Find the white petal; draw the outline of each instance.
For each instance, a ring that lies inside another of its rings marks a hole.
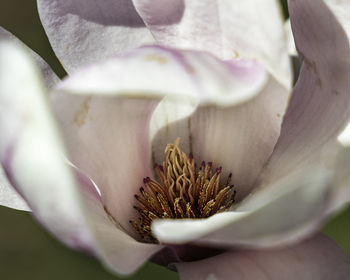
[[[243,251],[229,252],[210,258],[195,262],[181,263],[176,264],[179,274],[181,280],[203,279],[208,280],[227,280],[231,279],[238,280],[249,280],[253,279],[266,280],[292,280],[296,279],[309,280],[342,280],[347,279],[350,272],[350,263],[348,258],[344,252],[331,240],[325,236],[321,235],[317,235],[311,239],[297,245],[277,250],[261,251]]]
[[[199,103],[224,105],[231,106],[247,102],[259,93],[266,80],[266,72],[256,62],[242,74],[248,74],[249,70],[255,75],[240,76],[241,72],[234,72],[230,64],[220,61],[208,54],[197,52],[183,52],[157,47],[147,47],[117,56],[103,63],[81,70],[64,81],[52,96],[57,116],[61,123],[73,163],[89,175],[101,190],[103,201],[120,223],[132,233],[134,232],[129,223],[136,213],[133,208],[134,197],[143,181],[143,177],[152,176],[151,163],[150,132],[150,119],[161,97],[168,97],[160,105],[167,103],[168,108],[178,107],[182,115],[184,106],[191,113],[191,108]],[[164,128],[164,112],[158,106],[155,115],[159,116],[152,119],[159,124],[153,123],[153,134],[158,135],[157,130]],[[160,143],[156,141],[157,135],[152,138],[152,145],[159,144],[159,149],[153,150],[155,159],[162,155],[168,139],[160,138]],[[181,126],[178,133],[189,129]]]
[[[332,171],[332,182],[325,186],[325,191],[320,187],[320,196],[316,196],[308,203],[311,205],[318,204],[318,217],[315,212],[301,211],[303,219],[294,223],[289,224],[291,231],[283,233],[281,239],[276,238],[276,242],[284,242],[301,238],[313,231],[321,224],[329,213],[337,209],[350,200],[349,182],[347,174],[349,163],[346,150],[335,149],[333,145],[327,145],[333,142],[349,118],[350,112],[349,78],[350,72],[350,65],[346,58],[350,58],[349,38],[342,27],[348,26],[348,17],[343,17],[335,7],[337,2],[343,9],[350,8],[350,6],[344,2],[329,1],[325,2],[303,1],[290,1],[290,11],[295,40],[298,48],[304,59],[304,63],[287,112],[284,118],[281,134],[271,158],[260,180],[260,191],[254,194],[258,196],[279,182],[288,179],[291,173],[301,169],[309,170],[321,164]],[[304,184],[301,180],[293,181],[289,184],[280,186],[280,188],[293,189],[293,184]],[[283,220],[275,218],[274,224],[284,227]],[[303,202],[302,198],[292,201],[299,207]],[[317,174],[311,172],[309,176],[317,180]],[[288,208],[288,203],[280,208]],[[290,219],[294,217],[290,209]],[[277,208],[276,212],[283,211]],[[276,231],[277,237],[280,232]],[[338,155],[339,159],[334,160]]]
[[[17,38],[9,32],[4,29],[0,26],[0,41],[5,40],[10,41],[26,49],[26,50],[35,60],[40,69],[45,82],[46,88],[50,89],[56,85],[59,81],[60,80],[47,63],[36,53],[29,48]]]
[[[288,53],[292,56],[296,56],[297,54],[297,52],[295,44],[293,35],[292,30],[290,19],[287,19],[284,25],[285,31],[287,35]]]
[[[350,10],[349,2],[328,0],[316,2],[309,0],[304,1],[289,1],[289,8],[294,36],[298,50],[303,59],[302,69],[291,100],[289,108],[284,119],[280,136],[270,160],[260,179],[262,188],[277,181],[296,169],[321,163],[328,168],[334,170],[334,180],[329,186],[329,205],[320,212],[323,219],[333,211],[337,210],[345,203],[350,202],[349,179],[347,175],[349,166],[348,153],[346,149],[334,147],[333,143],[347,123],[350,117],[350,79],[350,56],[349,39],[350,31],[349,26],[350,20],[349,13],[343,13]]]
[[[80,66],[95,62],[115,54],[120,51],[140,46],[141,45],[154,42],[153,38],[134,8],[131,0],[38,0],[38,8],[40,17],[54,51],[69,74]]]
[[[331,194],[332,192],[331,200],[329,206],[327,210],[327,214],[331,214],[336,211],[348,205],[350,201],[350,175],[349,171],[350,165],[350,146],[345,147],[341,146],[337,150],[333,152],[337,154],[335,156],[333,155],[336,159],[332,167],[335,171],[334,179],[332,183]]]
[[[281,123],[289,97],[289,92],[270,76],[268,82],[260,92],[258,96],[246,103],[239,106],[235,105],[230,107],[208,106],[200,106],[190,118],[191,136],[194,157],[199,164],[202,161],[213,162],[215,166],[223,166],[223,171],[222,175],[224,179],[230,173],[232,173],[232,182],[236,187],[238,201],[247,195],[254,186],[254,184],[271,154],[279,136]]]
[[[268,0],[258,1],[252,0],[238,1],[224,0],[204,0],[200,1],[182,0],[133,0],[136,8],[158,42],[167,46],[208,51],[223,59],[231,59],[237,57],[246,57],[255,59],[261,63],[286,87],[290,87],[291,81],[290,62],[288,57],[286,37],[283,27],[282,15],[278,0]]]
[[[159,250],[161,246],[144,244],[137,242],[120,229],[118,224],[114,224],[108,216],[98,194],[90,181],[80,174],[77,181],[75,176],[63,159],[64,148],[50,111],[44,90],[34,66],[16,46],[8,43],[0,43],[0,64],[7,72],[0,75],[0,129],[1,133],[0,146],[0,160],[8,177],[11,182],[25,198],[37,219],[64,243],[73,248],[89,252],[100,258],[111,268],[122,274],[132,273],[154,253]]]
[[[152,227],[153,232],[162,243],[181,244],[189,242],[198,244],[213,245],[220,247],[233,246],[257,248],[275,246],[298,241],[304,236],[314,232],[320,221],[323,217],[319,215],[328,207],[328,187],[331,176],[324,168],[303,170],[289,176],[269,187],[252,194],[235,208],[232,212],[217,214],[207,219],[191,220],[160,220],[153,222]]]
[[[8,180],[5,174],[1,165],[0,166],[0,205],[8,207],[19,210],[27,211],[31,211],[27,204],[23,199],[15,190],[8,181]]]
[[[138,242],[126,233],[125,231],[110,213],[107,214],[101,199],[91,181],[81,173],[80,173],[78,177],[80,185],[80,190],[79,194],[83,197],[84,214],[88,224],[87,226],[93,236],[94,243],[89,245],[95,245],[92,249],[95,256],[101,260],[105,266],[119,274],[126,275],[133,273],[156,253],[162,249],[163,247],[156,244],[148,244]]]
[[[350,9],[349,3],[345,1],[336,1],[330,0],[317,2],[310,0],[303,1],[289,1],[289,7],[292,26],[297,48],[303,59],[302,69],[283,122],[281,133],[274,152],[263,176],[264,185],[274,181],[302,164],[312,163],[321,161],[322,151],[328,143],[334,141],[350,119],[350,57],[349,38],[350,32],[348,28],[350,21],[349,13]]]
[[[342,145],[346,147],[349,146],[350,146],[350,122],[349,122],[344,130],[339,134],[337,139]]]
[[[181,51],[159,46],[147,46],[137,49],[122,53],[100,63],[83,68],[71,77],[58,86],[59,91],[73,90],[76,94],[96,93],[111,96],[115,95],[117,90],[119,95],[131,97],[161,97],[168,96],[173,100],[180,100],[184,102],[192,102],[204,104],[214,104],[224,106],[243,103],[258,95],[267,82],[269,76],[259,63],[247,59],[224,62],[205,52],[187,51]]]

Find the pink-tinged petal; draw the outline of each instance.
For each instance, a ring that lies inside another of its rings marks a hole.
[[[342,208],[347,206],[350,201],[350,176],[349,172],[350,168],[350,148],[347,144],[347,146],[340,146],[336,152],[336,159],[334,163],[333,167],[335,171],[334,179],[332,183],[332,196],[330,197],[331,201],[330,202],[327,210],[327,214],[331,214],[336,211]]]
[[[99,258],[105,266],[119,274],[126,275],[133,273],[156,253],[164,248],[163,247],[155,244],[148,244],[135,241],[121,226],[103,205],[102,201],[90,179],[89,179],[81,173],[78,176],[78,181],[80,184],[80,191],[84,204],[84,213],[90,230],[94,239],[94,255]]]
[[[255,191],[237,210],[250,209],[246,205],[260,205],[259,201],[264,197],[266,206],[262,209],[258,208],[246,216],[240,217],[235,212],[228,214],[227,227],[220,224],[216,231],[210,228],[209,222],[201,221],[207,224],[207,236],[203,237],[202,243],[225,243],[255,246],[273,246],[288,242],[294,242],[315,231],[321,224],[329,213],[339,208],[350,199],[348,172],[349,163],[347,153],[345,149],[334,150],[326,145],[337,137],[338,133],[346,123],[349,117],[350,109],[350,96],[347,89],[350,85],[348,77],[350,68],[344,57],[350,57],[348,37],[328,8],[323,4],[310,1],[290,1],[291,20],[294,25],[296,42],[299,50],[304,54],[304,64],[290,106],[284,120],[281,134],[274,152],[266,169],[262,175],[260,188]],[[331,169],[331,179],[323,181],[319,179],[326,175],[318,166],[321,162]],[[242,230],[246,228],[240,224],[246,223],[252,226],[249,230],[252,236]],[[278,200],[275,195],[269,195],[276,188]],[[255,217],[259,218],[253,223],[247,223]],[[221,220],[220,215],[211,219]],[[181,229],[182,235],[185,228],[177,225]],[[319,23],[311,22],[323,18]],[[304,195],[303,191],[308,191],[309,196]],[[192,235],[186,236],[192,239],[197,239]],[[171,242],[172,237],[168,237],[167,242]],[[304,176],[295,176],[291,174],[301,174]],[[284,220],[287,212],[289,218]],[[302,187],[309,183],[309,187]],[[263,228],[267,226],[268,232]],[[337,46],[332,42],[338,42]],[[334,159],[338,153],[338,159]]]
[[[61,124],[68,147],[72,162],[89,175],[98,186],[101,192],[103,203],[129,233],[134,232],[128,221],[136,214],[133,208],[135,194],[142,183],[142,179],[152,174],[150,158],[150,147],[148,133],[150,115],[156,105],[155,101],[106,97],[86,96],[77,95],[73,96],[54,94],[52,96],[58,118]]]
[[[166,96],[172,100],[205,104],[213,104],[223,106],[229,106],[233,104],[242,104],[256,96],[268,81],[269,76],[263,67],[258,63],[247,59],[227,62],[220,60],[206,52],[201,52],[186,50],[181,51],[160,46],[146,46],[114,56],[102,62],[83,68],[67,79],[58,87],[58,91],[72,90],[77,94],[86,94],[87,92],[103,94],[105,96],[114,96],[117,90],[119,95],[130,97],[155,97],[162,98]]]
[[[250,192],[263,168],[270,156],[279,137],[282,118],[286,108],[290,92],[276,81],[271,76],[263,89],[262,88],[258,96],[250,101],[238,106],[234,105],[224,107],[207,105],[199,107],[190,119],[192,145],[194,157],[199,163],[202,161],[213,162],[215,166],[223,166],[223,171],[222,175],[224,179],[230,173],[232,173],[232,182],[236,188],[238,201]]]
[[[52,119],[46,118],[49,114],[44,94],[44,90],[38,73],[31,62],[15,45],[3,42],[0,46],[0,56],[2,75],[0,75],[0,107],[0,127],[1,131],[0,148],[0,156],[2,165],[9,180],[27,201],[33,212],[55,232],[61,232],[66,243],[73,245],[72,236],[63,234],[70,231],[66,228],[72,227],[78,232],[84,220],[80,214],[75,189],[71,190],[69,184],[74,184],[71,174],[67,173],[61,159],[61,144],[52,123]],[[59,204],[65,204],[66,208],[60,209]],[[76,220],[82,221],[74,226]],[[46,166],[46,162],[51,164]],[[52,189],[56,190],[55,194]]]
[[[349,174],[350,164],[350,123],[348,123],[346,127],[338,137],[337,139],[339,144],[337,152],[337,158],[334,164],[335,171],[335,175],[334,186],[333,190],[335,194],[333,198],[332,197],[332,202],[328,210],[329,214],[341,208],[345,205],[350,202],[350,178]]]
[[[190,242],[195,244],[208,245],[220,247],[228,247],[261,248],[275,246],[280,246],[287,243],[294,243],[299,241],[307,235],[314,233],[323,218],[322,212],[326,210],[329,204],[329,185],[332,175],[325,168],[306,169],[290,175],[271,186],[254,192],[229,212],[220,213],[206,219],[190,220],[162,220],[154,221],[152,225],[153,232],[160,242],[171,244],[182,244]]]
[[[290,87],[291,81],[290,62],[288,57],[287,46],[281,11],[278,1],[274,0],[265,0],[261,1],[249,0],[239,2],[228,0],[203,0],[199,1],[183,0],[133,0],[136,9],[154,36],[157,42],[168,46],[208,51],[223,59],[230,59],[238,57],[243,57],[255,59],[261,63],[286,87]]]
[[[73,163],[89,175],[101,190],[103,202],[123,226],[134,232],[128,221],[136,214],[132,206],[135,202],[134,195],[143,183],[143,178],[152,175],[150,145],[158,147],[153,150],[153,157],[157,159],[164,156],[164,149],[169,139],[156,132],[166,128],[166,117],[162,111],[165,100],[157,107],[161,98],[166,97],[167,105],[173,116],[191,114],[198,104],[211,104],[219,106],[234,106],[250,102],[266,83],[267,75],[262,67],[254,63],[245,69],[247,73],[251,71],[256,76],[242,77],[233,70],[231,64],[221,61],[206,53],[186,51],[180,52],[160,47],[144,47],[116,57],[105,62],[82,70],[72,75],[60,85],[52,96],[52,101],[63,129]],[[180,137],[188,143],[188,124],[180,127],[174,138]],[[168,124],[170,132],[173,124]],[[150,130],[155,134],[150,136]],[[188,111],[181,111],[186,107]],[[179,111],[172,111],[175,107]],[[171,143],[176,139],[170,139]]]
[[[254,279],[265,280],[292,280],[296,279],[305,280],[343,280],[348,278],[350,274],[350,261],[343,251],[328,237],[322,235],[318,235],[295,246],[277,250],[261,251],[241,251],[229,252],[204,260],[193,262],[175,264],[179,273],[181,280],[191,280],[195,279],[212,280],[250,280]]]
[[[282,126],[281,134],[269,164],[263,174],[262,181],[264,185],[273,182],[299,166],[321,161],[322,151],[329,142],[334,141],[350,119],[350,56],[349,39],[350,31],[347,27],[350,23],[349,11],[350,5],[345,1],[318,1],[306,0],[304,1],[289,1],[289,7],[291,22],[297,49],[303,60],[303,65]],[[329,160],[326,156],[326,165]]]
[[[51,44],[54,50],[67,72],[71,73],[81,65],[85,65],[108,57],[120,51],[137,47],[147,43],[153,43],[154,39],[139,16],[130,0],[38,0],[38,8],[40,17]]]
[[[36,218],[64,243],[73,248],[91,253],[99,258],[112,269],[122,274],[128,274],[133,272],[158,250],[162,249],[162,246],[138,243],[123,230],[104,209],[101,199],[91,181],[78,172],[77,176],[65,162],[63,156],[65,150],[50,110],[48,100],[37,72],[34,66],[17,46],[7,43],[0,43],[0,58],[1,72],[4,68],[7,73],[0,75],[0,159],[6,173],[7,178],[26,200]]]
[[[46,87],[49,89],[53,88],[60,80],[51,68],[39,55],[29,48],[22,42],[12,34],[0,26],[0,41],[5,40],[10,41],[25,49],[34,59],[36,63],[40,69],[45,82]]]
[[[23,199],[15,190],[8,181],[8,180],[5,174],[1,165],[0,166],[0,205],[8,207],[19,210],[27,211],[31,211],[27,204]]]

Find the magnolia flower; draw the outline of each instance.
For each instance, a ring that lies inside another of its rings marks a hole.
[[[29,210],[51,232],[70,247],[93,254],[112,270],[120,274],[131,274],[148,259],[178,270],[181,279],[293,279],[343,279],[350,274],[350,263],[344,253],[328,238],[317,232],[326,217],[350,200],[348,168],[350,161],[347,129],[341,137],[342,145],[336,140],[349,119],[350,85],[349,12],[350,6],[346,1],[322,0],[289,1],[292,28],[297,48],[303,61],[298,81],[291,95],[291,74],[281,16],[274,0],[257,1],[247,0],[238,4],[231,1],[146,1],[80,1],[38,0],[41,18],[52,45],[70,76],[60,82],[42,60],[39,65],[48,88],[53,88],[48,96],[37,70],[19,47],[5,40],[0,42],[0,121],[1,199],[2,205]],[[132,48],[155,41],[161,45]],[[14,41],[11,35],[2,30],[1,36]]]

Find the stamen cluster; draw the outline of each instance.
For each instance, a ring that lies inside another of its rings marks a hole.
[[[168,144],[165,150],[165,160],[162,165],[155,165],[155,170],[159,178],[160,183],[148,177],[143,179],[144,187],[140,187],[140,194],[135,194],[135,197],[139,204],[133,208],[139,213],[139,221],[129,221],[144,241],[152,243],[157,242],[151,231],[151,224],[153,220],[166,218],[169,219],[184,219],[205,218],[224,211],[230,208],[234,201],[235,192],[230,184],[232,174],[229,175],[223,187],[220,186],[220,177],[222,170],[222,166],[213,170],[212,162],[202,162],[199,168],[198,168],[191,153],[188,157],[179,147],[179,138],[172,144]]]

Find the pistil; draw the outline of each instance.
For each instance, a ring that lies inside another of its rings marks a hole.
[[[227,210],[232,206],[236,192],[233,185],[230,184],[232,176],[231,173],[223,185],[220,184],[221,179],[222,167],[218,167],[214,171],[212,162],[204,162],[198,167],[192,154],[187,155],[180,149],[179,144],[180,140],[179,138],[172,144],[167,144],[165,151],[165,160],[162,165],[155,165],[155,170],[158,176],[159,182],[148,177],[143,179],[143,186],[139,188],[140,194],[135,194],[135,198],[138,203],[133,207],[139,214],[139,221],[130,221],[131,224],[140,235],[145,242],[153,243],[157,243],[156,239],[152,234],[151,225],[153,220],[158,219],[193,219],[206,218],[215,214],[223,212]]]

